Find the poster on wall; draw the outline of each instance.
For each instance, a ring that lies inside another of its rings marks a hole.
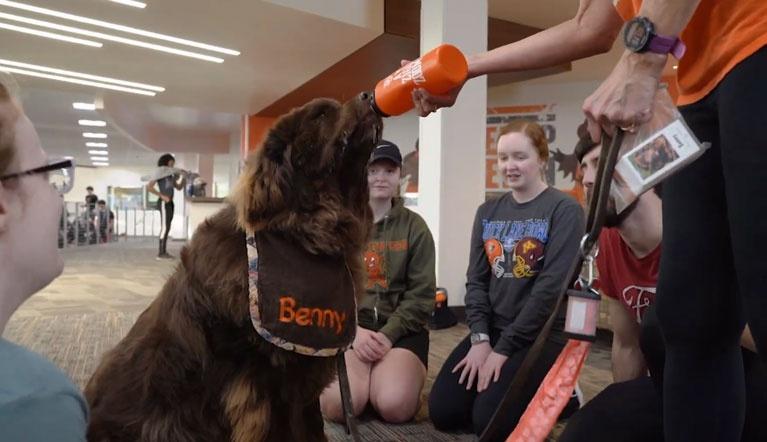
[[[531,105],[492,107],[487,109],[486,144],[486,174],[485,187],[487,199],[498,196],[510,190],[507,184],[499,171],[497,161],[497,140],[499,131],[504,125],[517,120],[525,120],[535,122],[543,128],[548,142],[550,156],[546,172],[546,179],[549,184],[570,194],[583,205],[585,201],[585,194],[582,184],[582,177],[577,160],[573,154],[562,152],[562,146],[557,146],[557,115],[556,104],[536,104]],[[572,147],[568,147],[566,151],[571,151]]]

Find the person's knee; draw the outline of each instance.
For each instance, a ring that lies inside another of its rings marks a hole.
[[[335,422],[341,422],[344,420],[342,403],[341,402],[340,395],[331,393],[326,390],[320,397],[320,406],[322,414],[326,419]]]
[[[393,391],[379,393],[377,397],[371,399],[371,403],[377,412],[384,421],[392,423],[403,423],[411,420],[415,415],[417,411],[419,403],[418,393],[408,392],[405,393]]]
[[[429,417],[435,428],[441,431],[447,431],[455,429],[458,423],[463,421],[460,410],[455,406],[455,401],[446,398],[436,389],[432,389],[428,399]]]
[[[323,416],[327,419],[334,422],[341,422],[345,421],[343,405],[338,385],[336,382],[326,389],[320,397],[320,405]],[[367,405],[368,399],[367,393],[360,388],[351,387],[351,391],[353,406],[352,412],[355,417],[361,415]]]

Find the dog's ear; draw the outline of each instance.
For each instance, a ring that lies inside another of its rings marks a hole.
[[[264,227],[268,221],[287,207],[290,187],[293,174],[293,170],[290,159],[291,147],[274,128],[268,135],[261,149],[250,156],[233,192],[229,199],[237,210],[237,222],[240,227],[258,230]]]

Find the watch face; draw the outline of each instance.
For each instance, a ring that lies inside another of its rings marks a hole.
[[[624,42],[627,48],[636,52],[642,51],[646,46],[652,32],[652,25],[650,21],[642,17],[638,17],[633,19],[627,23],[624,33]]]

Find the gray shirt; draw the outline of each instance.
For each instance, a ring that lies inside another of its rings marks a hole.
[[[579,244],[585,229],[584,214],[581,207],[573,198],[554,188],[549,188],[527,203],[517,203],[510,192],[497,199],[488,201],[477,209],[472,235],[469,266],[467,272],[467,291],[465,299],[467,321],[473,333],[489,333],[491,328],[501,331],[501,336],[494,348],[497,353],[509,355],[532,344],[551,313],[569,270],[578,252]],[[560,330],[563,322],[561,317],[558,325]]]
[[[37,354],[4,339],[0,338],[0,441],[18,442],[66,442],[85,441],[88,416],[87,404],[78,390],[69,378],[49,361]]]

